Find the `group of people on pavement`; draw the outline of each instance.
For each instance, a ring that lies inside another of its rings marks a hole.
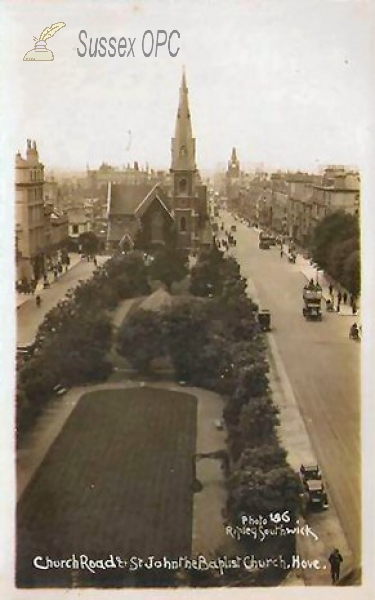
[[[355,295],[353,294],[348,295],[347,291],[342,292],[339,289],[337,293],[337,298],[336,311],[340,313],[341,304],[347,305],[348,299],[352,310],[352,314],[355,315],[357,314],[357,303]],[[331,282],[329,285],[329,293],[331,301],[334,306],[334,288]]]

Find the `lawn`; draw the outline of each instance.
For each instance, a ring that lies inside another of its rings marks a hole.
[[[107,558],[110,554],[117,555],[126,560],[132,556],[145,557],[152,555],[171,558],[190,554],[192,530],[192,477],[191,458],[196,448],[196,398],[188,394],[144,387],[121,390],[98,391],[84,395],[66,423],[19,502],[17,512],[17,585],[21,587],[72,586],[72,572],[67,569],[38,570],[31,565],[35,556],[47,556],[53,559],[69,558],[73,555],[87,555],[94,559]],[[111,569],[95,575],[79,570],[78,579],[79,585],[144,585],[125,569]]]

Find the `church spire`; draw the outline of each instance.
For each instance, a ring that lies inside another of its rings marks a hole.
[[[195,140],[192,134],[191,116],[190,114],[185,69],[183,69],[180,91],[179,104],[177,114],[175,130],[175,135],[172,141],[172,161],[171,170],[196,170],[195,155]]]

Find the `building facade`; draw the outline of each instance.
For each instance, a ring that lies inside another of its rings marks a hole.
[[[40,162],[37,147],[35,141],[27,140],[26,159],[18,152],[15,159],[16,222],[17,250],[17,280],[30,282],[39,279],[44,271],[44,262],[46,245],[45,230],[44,187],[44,165]]]

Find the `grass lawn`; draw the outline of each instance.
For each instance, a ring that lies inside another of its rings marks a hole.
[[[22,587],[72,586],[72,572],[67,569],[40,570],[32,566],[33,557],[40,556],[61,559],[84,554],[96,559],[116,555],[126,560],[133,556],[145,557],[152,555],[171,558],[190,554],[192,529],[192,477],[191,458],[196,448],[196,399],[188,394],[144,387],[134,389],[99,391],[86,394],[72,413],[19,502],[17,512],[17,586]],[[95,575],[82,571],[78,572],[80,585],[134,585],[138,583],[126,569],[111,569]]]

